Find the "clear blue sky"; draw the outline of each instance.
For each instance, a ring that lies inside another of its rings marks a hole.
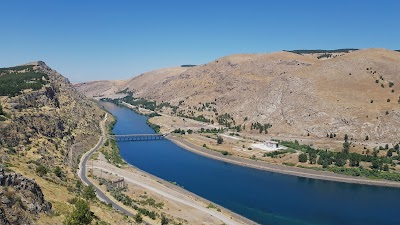
[[[261,0],[201,0],[196,1],[184,0],[134,0],[130,1],[108,0],[79,1],[67,0],[7,0],[0,4],[0,67],[12,66],[32,61],[42,60],[72,81],[82,81],[106,79],[123,79],[154,69],[184,64],[203,64],[221,56],[237,53],[271,52],[286,49],[317,49],[362,48],[378,47],[392,49],[400,49],[400,1],[396,0],[278,0],[273,1]]]

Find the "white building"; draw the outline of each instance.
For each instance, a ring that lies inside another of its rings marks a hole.
[[[268,148],[273,149],[278,149],[280,148],[279,143],[279,142],[268,140],[264,142],[264,146],[265,144]]]

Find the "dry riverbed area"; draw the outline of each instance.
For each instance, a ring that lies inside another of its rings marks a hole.
[[[143,220],[150,224],[161,224],[161,217],[168,218],[170,224],[247,224],[250,222],[237,215],[233,214],[227,210],[195,195],[181,188],[176,184],[165,181],[129,165],[125,165],[118,167],[108,163],[103,155],[100,153],[93,156],[88,164],[87,168],[90,180],[110,197],[125,199],[118,203],[133,201],[131,202],[139,208],[135,208],[124,205],[124,207],[135,214],[141,212]],[[115,181],[119,180],[118,189]],[[110,182],[114,181],[114,187]]]

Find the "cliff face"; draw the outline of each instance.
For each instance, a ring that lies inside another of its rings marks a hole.
[[[6,173],[3,168],[0,167],[0,224],[8,225],[9,224],[34,224],[31,219],[40,215],[38,213],[49,213],[53,205],[44,199],[44,196],[40,187],[34,180],[26,178],[20,174],[12,173]]]
[[[25,151],[33,153],[38,159],[51,164],[56,163],[60,159],[65,163],[71,166],[76,165],[78,157],[81,154],[89,147],[96,143],[100,130],[98,123],[104,113],[95,103],[87,99],[76,91],[69,81],[58,73],[50,68],[42,62],[38,62],[25,65],[35,73],[41,73],[47,75],[45,84],[37,90],[24,90],[15,96],[3,97],[1,100],[4,110],[8,111],[10,118],[0,124],[0,144],[5,147],[11,147],[21,151]],[[16,70],[14,76],[21,76],[25,72]]]
[[[51,204],[45,200],[40,185],[47,185],[43,189],[57,196],[59,186],[65,188],[73,185],[76,180],[74,169],[79,161],[79,156],[88,150],[97,142],[101,133],[99,122],[105,113],[97,104],[78,93],[68,80],[42,62],[36,62],[20,66],[0,69],[0,103],[1,109],[0,132],[0,164],[4,165],[7,171],[17,171],[23,173],[24,175],[0,170],[0,191],[0,224],[34,224],[33,218],[37,217],[42,213],[49,212]],[[27,177],[41,177],[37,183]],[[72,195],[71,193],[61,193],[65,196]]]

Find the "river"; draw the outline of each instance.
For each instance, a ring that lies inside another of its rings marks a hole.
[[[201,156],[184,149],[167,140],[161,141],[119,142],[121,157],[130,164],[163,179],[175,182],[186,189],[196,194],[261,224],[284,225],[317,224],[322,225],[342,225],[346,224],[357,225],[400,225],[400,218],[397,214],[400,210],[400,189],[326,181],[280,174],[235,165]],[[118,119],[114,129],[114,134],[155,133],[146,123],[146,118],[126,108],[116,106],[110,102],[101,104]]]

